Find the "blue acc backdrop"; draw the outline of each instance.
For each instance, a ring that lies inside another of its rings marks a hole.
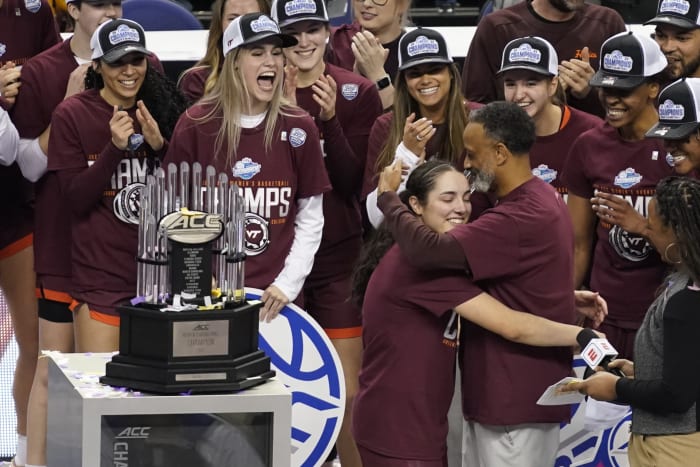
[[[269,323],[260,323],[260,333],[259,346],[270,357],[272,365],[277,372],[277,377],[292,391],[292,431],[291,435],[293,467],[319,467],[327,458],[334,444],[341,426],[345,407],[345,384],[340,362],[334,348],[322,328],[304,311],[294,305],[289,305],[283,309],[279,316]],[[262,290],[246,288],[247,297],[256,299],[260,297]]]

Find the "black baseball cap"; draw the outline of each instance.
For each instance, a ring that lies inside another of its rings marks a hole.
[[[659,96],[659,122],[646,133],[647,137],[667,139],[683,139],[700,127],[700,78],[684,78],[673,83],[663,89]]]
[[[646,25],[670,25],[685,29],[694,29],[700,27],[700,0],[659,0],[657,8],[657,13],[655,17],[643,24]]]
[[[405,34],[400,38],[398,46],[399,51],[398,70],[401,71],[425,63],[443,63],[448,64],[453,62],[444,37],[438,32],[434,30],[426,28],[418,28]]]
[[[544,39],[536,36],[529,36],[513,40],[505,46],[502,56],[501,67],[497,74],[510,70],[518,70],[523,69],[532,71],[543,75],[554,76],[558,76],[558,56],[552,45]]]
[[[237,17],[229,25],[224,32],[223,37],[223,53],[225,55],[232,50],[242,46],[251,44],[272,38],[277,38],[281,41],[283,49],[297,44],[298,42],[293,36],[280,33],[278,24],[268,16],[262,13],[256,12]]]
[[[590,81],[590,85],[596,87],[626,89],[632,89],[638,87],[649,78],[663,71],[667,66],[667,59],[656,42],[646,35],[637,34],[631,31],[617,34],[606,40],[602,45],[600,55],[600,67]]]
[[[280,28],[282,28],[301,21],[309,20],[329,23],[329,18],[324,0],[274,0],[272,4],[271,11],[272,18],[277,22]]]
[[[142,27],[134,21],[126,19],[114,19],[103,23],[96,29],[91,38],[90,45],[92,49],[92,60],[102,60],[108,63],[114,63],[126,55],[132,53],[136,52],[148,55],[152,53],[146,49],[145,38],[145,33]]]

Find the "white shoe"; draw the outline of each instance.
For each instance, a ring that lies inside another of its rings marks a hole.
[[[4,461],[0,463],[0,467],[25,467],[23,466],[17,466],[14,461],[14,457],[13,459],[8,462],[9,461]]]

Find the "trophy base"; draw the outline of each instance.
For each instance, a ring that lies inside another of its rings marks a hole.
[[[101,383],[117,387],[124,387],[135,390],[159,394],[179,394],[186,393],[190,394],[205,393],[222,393],[243,390],[264,383],[276,374],[274,370],[271,370],[256,376],[250,377],[240,381],[230,382],[198,382],[196,385],[191,382],[186,382],[170,384],[165,384],[154,382],[120,378],[105,375],[100,378]]]
[[[247,302],[228,308],[204,311],[166,312],[146,306],[120,306],[120,350],[106,366],[105,376],[100,379],[101,383],[150,392],[173,394],[187,392],[223,392],[241,390],[264,382],[276,373],[270,370],[270,359],[258,347],[258,313],[261,302]]]

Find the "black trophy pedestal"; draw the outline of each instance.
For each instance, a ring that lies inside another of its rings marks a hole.
[[[100,379],[101,383],[155,393],[174,394],[186,392],[224,392],[244,389],[264,382],[276,374],[270,367],[270,360],[258,347],[258,314],[261,303],[256,301],[228,309],[204,311],[166,312],[146,308],[127,306],[119,308],[121,318],[120,331],[120,351],[106,366],[106,374]]]

